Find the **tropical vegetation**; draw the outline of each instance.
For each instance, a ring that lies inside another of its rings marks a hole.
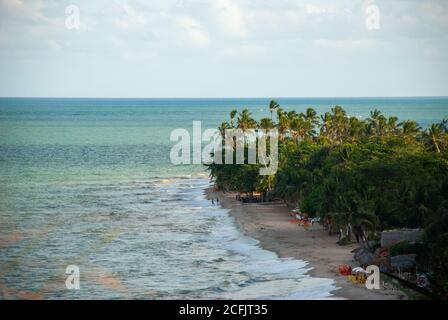
[[[225,165],[212,163],[208,167],[212,179],[221,190],[251,194],[257,191],[265,195],[264,199],[280,199],[292,206],[298,205],[302,211],[313,217],[332,220],[332,229],[340,231],[350,242],[352,234],[361,232],[363,240],[374,239],[378,231],[395,228],[424,228],[424,245],[437,282],[440,296],[448,298],[448,123],[447,119],[423,129],[413,120],[400,120],[394,116],[387,116],[378,110],[373,110],[365,121],[349,114],[339,105],[319,117],[314,109],[310,108],[301,112],[284,110],[276,101],[269,103],[270,116],[256,121],[247,108],[241,111],[233,110],[230,115],[230,121],[223,122],[219,128],[221,133],[226,129],[236,128],[245,131],[251,129],[277,129],[279,134],[279,165],[277,173],[272,176],[261,176],[258,171],[260,164]]]

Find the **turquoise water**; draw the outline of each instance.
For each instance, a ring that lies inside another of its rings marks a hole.
[[[18,99],[0,98],[0,298],[16,298],[26,293],[45,298],[134,298],[142,299],[165,298],[328,298],[335,287],[332,280],[313,278],[306,275],[307,267],[304,261],[278,258],[275,254],[261,249],[256,241],[246,237],[237,229],[227,211],[211,205],[203,196],[203,189],[209,185],[203,166],[172,166],[169,160],[169,151],[173,144],[169,139],[172,130],[178,128],[191,129],[193,120],[201,120],[203,128],[216,128],[234,108],[248,107],[256,118],[269,116],[268,99]],[[302,111],[311,106],[321,114],[337,104],[341,105],[352,115],[367,117],[371,109],[378,108],[388,115],[396,115],[401,119],[415,119],[423,128],[448,116],[448,98],[363,98],[328,98],[324,99],[277,99],[284,108]],[[65,289],[65,267],[71,263],[81,268],[81,290]]]

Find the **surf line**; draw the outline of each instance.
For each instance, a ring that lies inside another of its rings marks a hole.
[[[202,307],[198,306],[198,307],[191,306],[190,307],[188,303],[186,306],[180,307],[179,314],[182,315],[206,315],[208,319],[210,317],[213,311],[213,307]]]

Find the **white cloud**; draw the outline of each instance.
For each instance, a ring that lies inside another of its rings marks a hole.
[[[322,14],[333,13],[334,11],[334,7],[325,5],[323,5],[307,4],[305,7],[306,12],[309,14]]]
[[[266,48],[260,45],[252,44],[244,44],[224,49],[224,54],[228,56],[237,58],[246,57],[254,57],[258,56],[263,55],[266,53]]]
[[[114,19],[114,23],[117,28],[122,29],[131,29],[131,28],[135,29],[144,27],[147,23],[147,19],[144,14],[139,12],[132,7],[126,2],[122,4],[117,4],[117,5],[122,13],[120,16]]]
[[[243,38],[248,36],[248,31],[246,26],[245,15],[246,15],[244,11],[238,4],[231,0],[210,0],[210,3],[214,17],[216,17],[216,21],[218,22],[220,31],[225,35],[231,37],[236,37]]]
[[[428,2],[428,1],[421,3],[418,9],[422,16],[440,25],[448,26],[448,3],[446,0],[442,2],[443,1]]]
[[[311,41],[314,46],[323,48],[340,49],[349,49],[347,50],[356,49],[367,49],[371,48],[375,46],[375,42],[371,40],[357,39],[346,39],[342,40],[326,39],[314,39]]]
[[[1,0],[0,3],[0,8],[2,8],[2,10],[8,10],[13,11],[22,10],[24,9],[24,5],[23,1],[19,0]]]
[[[62,48],[61,44],[54,40],[50,40],[48,43],[51,48],[55,50],[61,50]]]
[[[53,17],[49,17],[44,14],[43,10],[45,7],[45,2],[42,0],[38,0],[26,2],[22,0],[0,0],[0,16],[3,16],[9,18],[24,20],[28,19],[32,21],[39,22],[44,22],[50,24],[56,24],[62,20]]]
[[[216,67],[219,78],[211,79],[234,88],[234,78],[247,80],[238,88],[243,92],[250,82],[253,87],[264,87],[259,72],[268,76],[274,72],[279,81],[271,86],[280,90],[290,87],[294,90],[291,79],[295,77],[311,78],[330,74],[325,65],[339,66],[344,61],[348,72],[355,74],[361,65],[378,73],[387,71],[384,65],[392,65],[405,60],[407,66],[426,65],[440,73],[447,71],[448,33],[448,0],[404,0],[375,1],[381,11],[381,29],[374,32],[366,31],[364,0],[346,0],[339,2],[328,0],[122,0],[79,0],[66,2],[57,0],[0,0],[0,52],[2,59],[0,67],[18,70],[27,61],[32,61],[21,74],[40,73],[45,87],[44,66],[75,61],[69,66],[79,74],[92,73],[91,65],[101,65],[104,73],[97,72],[98,81],[117,81],[113,69],[137,70],[129,73],[131,79],[138,78],[142,82],[162,69],[168,84],[180,69],[199,71],[191,76],[207,75]],[[65,25],[65,6],[73,2],[81,8],[81,30],[66,30]],[[167,85],[166,92],[178,87],[187,90],[194,82],[182,86],[179,79],[176,85]],[[431,83],[436,87],[446,82],[446,76],[441,75]],[[3,72],[3,83],[12,88],[7,79],[8,74]],[[351,86],[357,86],[356,76],[352,76]],[[308,84],[304,83],[303,90],[308,90]],[[368,65],[364,62],[370,57]]]
[[[200,22],[190,16],[181,16],[177,18],[177,24],[180,29],[182,34],[186,40],[187,44],[198,47],[203,47],[208,45],[210,41],[206,31],[204,29]]]

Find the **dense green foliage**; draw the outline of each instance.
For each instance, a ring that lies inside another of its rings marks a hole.
[[[284,110],[273,100],[269,107],[271,116],[255,121],[246,108],[242,112],[232,111],[230,122],[223,122],[219,129],[223,133],[226,128],[236,128],[244,130],[259,128],[266,129],[277,128],[279,133],[279,169],[274,176],[258,176],[258,165],[221,165],[213,164],[209,166],[211,177],[221,190],[248,193],[260,191],[290,203],[298,204],[303,212],[311,216],[332,217],[332,229],[341,230],[348,238],[354,230],[361,230],[368,237],[381,230],[393,228],[425,228],[425,244],[431,253],[431,264],[437,272],[437,282],[442,285],[440,291],[448,290],[448,141],[448,122],[444,120],[425,129],[420,128],[415,121],[398,122],[397,117],[387,117],[377,110],[372,111],[370,117],[365,120],[349,116],[342,107],[336,106],[319,118],[314,110],[310,108],[301,113]]]

